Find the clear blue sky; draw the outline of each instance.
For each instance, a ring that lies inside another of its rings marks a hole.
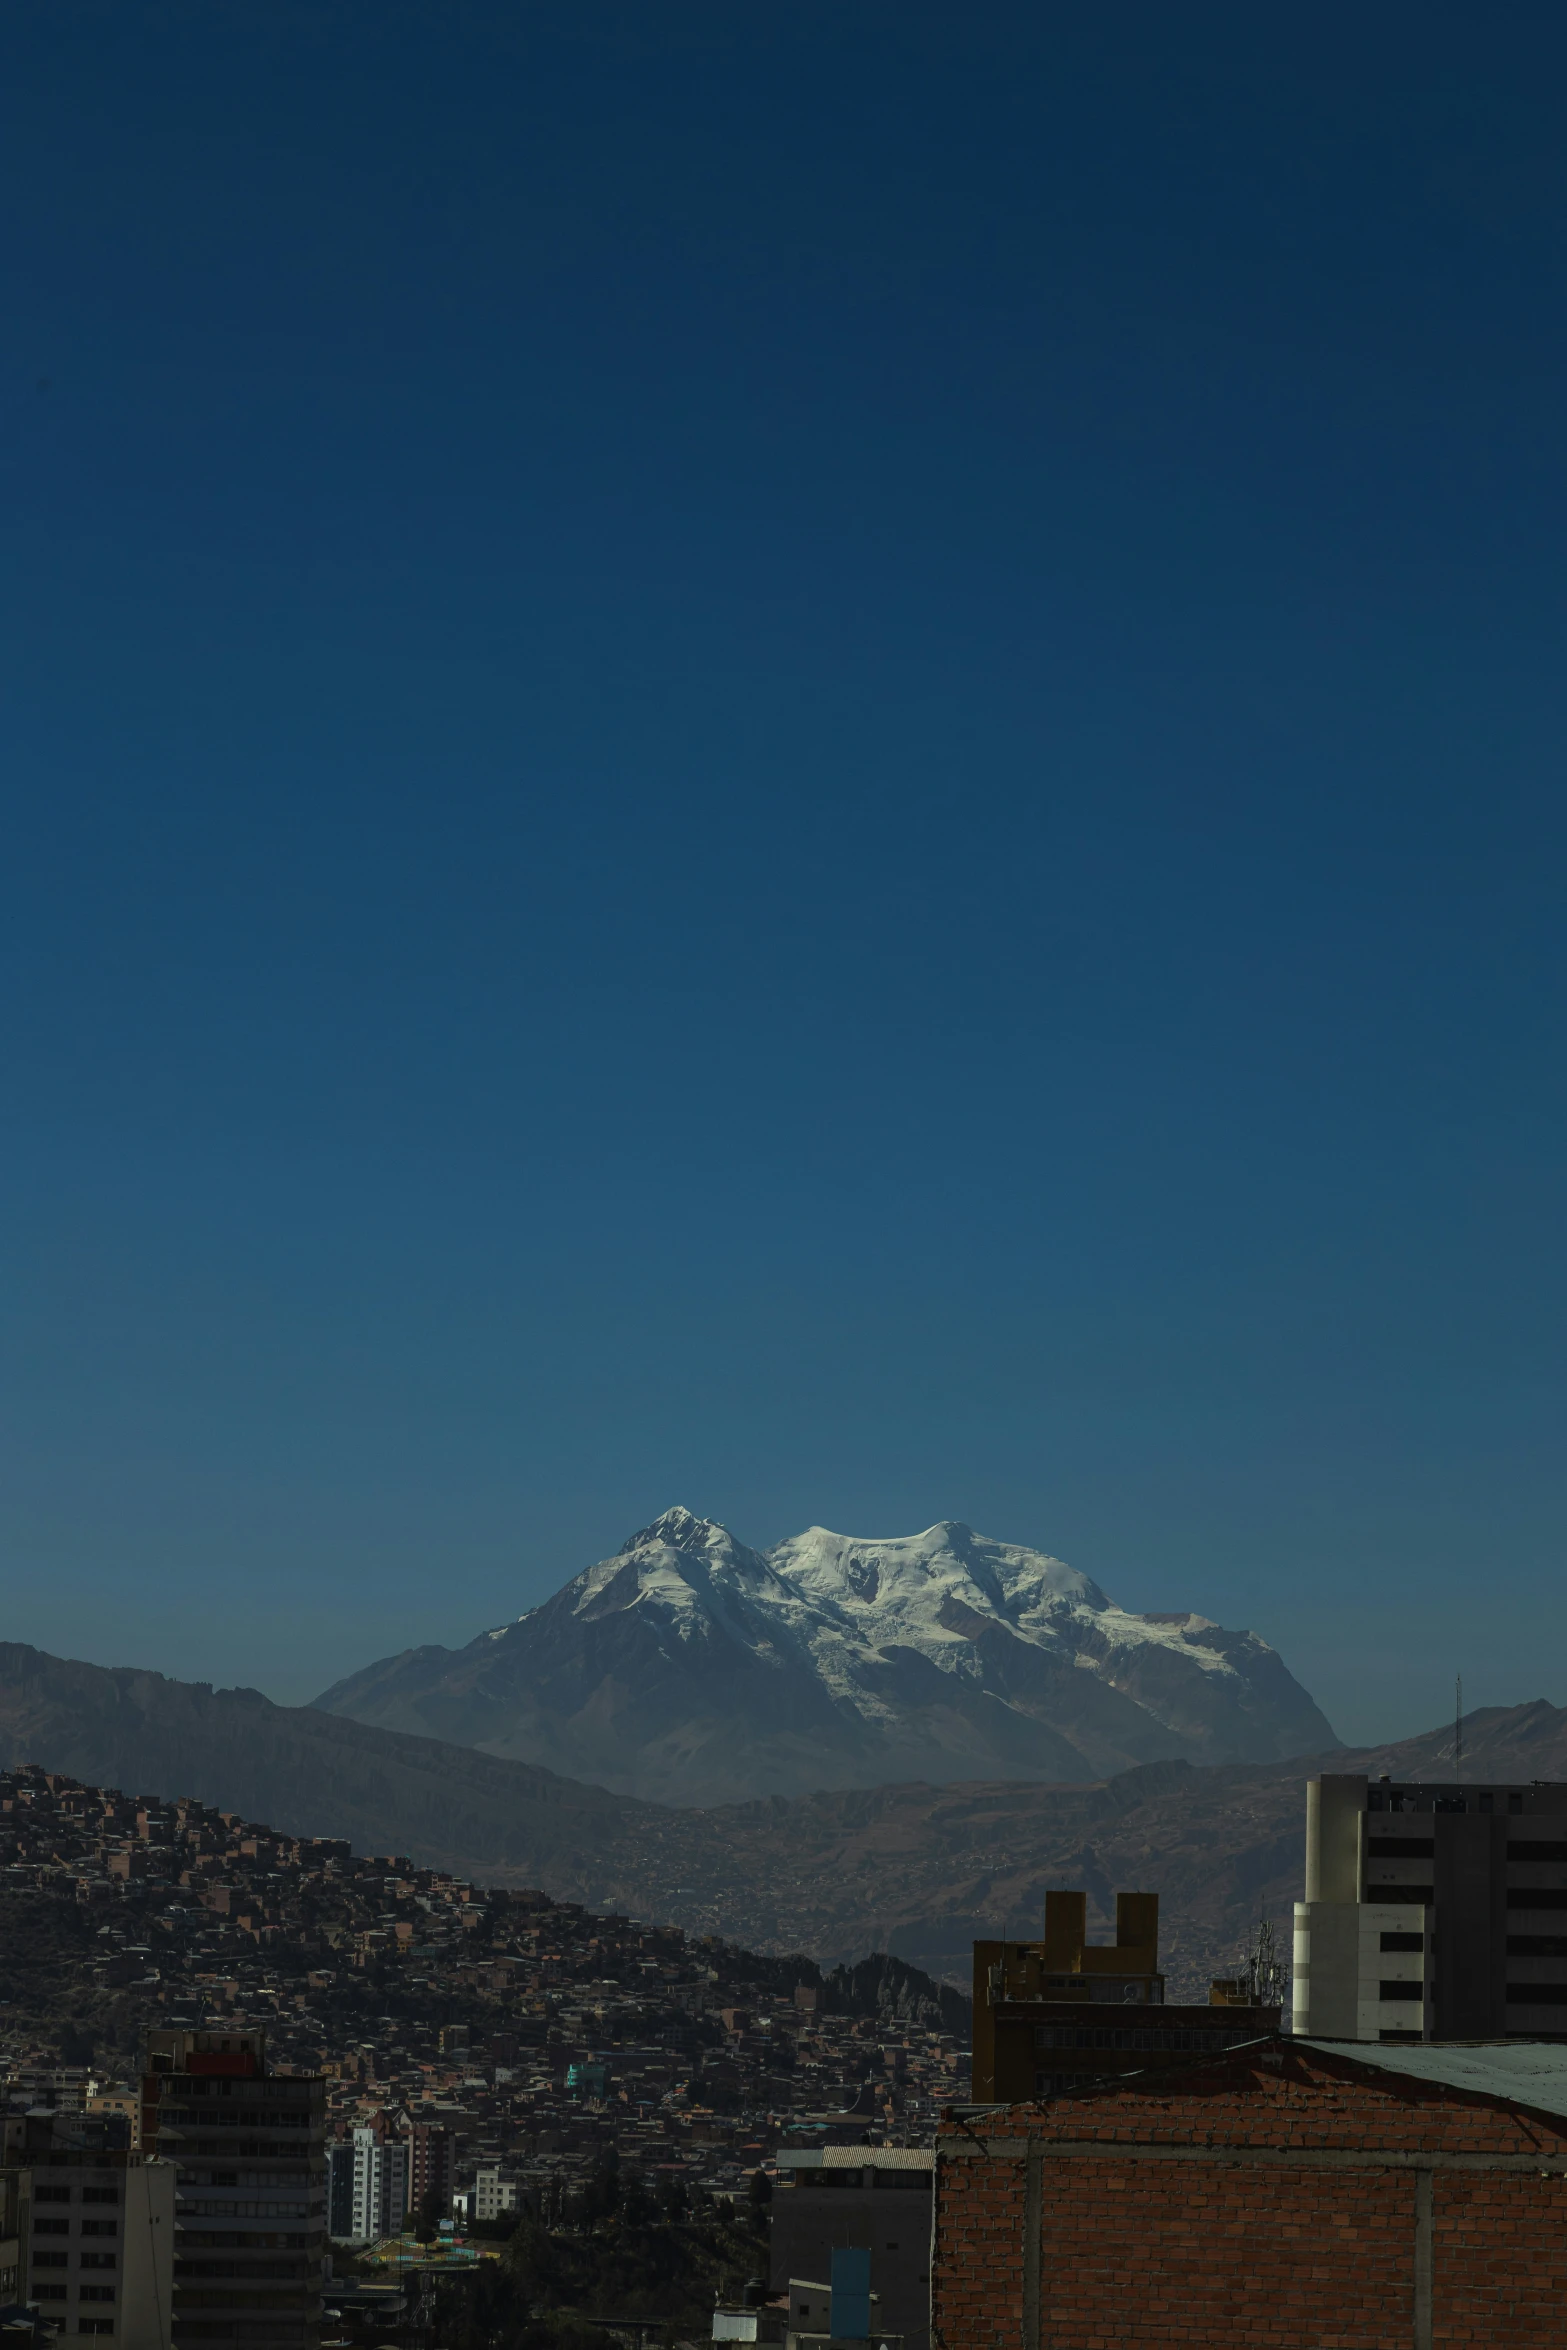
[[[1271,1636],[1347,1734],[1393,1734],[1443,1717],[1458,1665],[1473,1703],[1567,1694],[1563,1518],[1563,673],[1567,18],[1558,7],[985,6],[316,0],[12,0],[0,25],[3,1106],[3,1634],[301,1699],[373,1655],[503,1621],[676,1500],[768,1542],[811,1521],[881,1535],[950,1516],[1066,1555],[1134,1607],[1191,1607]]]

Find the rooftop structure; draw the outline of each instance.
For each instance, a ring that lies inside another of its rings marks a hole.
[[[1216,1981],[1207,2006],[1168,2007],[1158,1961],[1158,1895],[1126,1892],[1116,1897],[1116,1939],[1111,1945],[1090,1945],[1086,1938],[1086,1893],[1079,1891],[1047,1892],[1044,1938],[1038,1943],[977,1942],[974,1946],[974,2012],[971,2093],[976,2102],[1002,2102],[1058,2094],[1075,2082],[1230,2048],[1278,2028],[1280,2010],[1248,2003],[1245,1985]]]

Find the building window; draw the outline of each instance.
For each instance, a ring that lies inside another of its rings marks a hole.
[[[1557,2006],[1567,2005],[1567,1983],[1510,1983],[1505,1991],[1508,2005]]]
[[[78,2297],[80,2301],[103,2302],[112,2302],[116,2295],[116,2287],[112,2285],[101,2285],[81,2284],[78,2289]]]
[[[78,2324],[77,2331],[79,2335],[104,2336],[113,2334],[115,2330],[115,2322],[113,2318],[82,2318]]]
[[[1424,1859],[1434,1857],[1434,1838],[1373,1836],[1368,1839],[1368,1857],[1375,1859]]]
[[[1505,1856],[1509,1862],[1531,1862],[1560,1863],[1567,1862],[1567,1842],[1538,1840],[1522,1841],[1509,1837]]]
[[[1396,1981],[1384,1980],[1380,1983],[1379,1994],[1382,2001],[1416,2001],[1422,1999],[1424,1994],[1424,1984],[1418,1981]]]
[[[1424,1949],[1424,1934],[1417,1932],[1383,1932],[1380,1938],[1380,1948],[1383,1953],[1400,1953],[1421,1954]]]
[[[1524,1808],[1522,1793],[1508,1793],[1507,1806],[1509,1814],[1514,1815],[1521,1814]]]

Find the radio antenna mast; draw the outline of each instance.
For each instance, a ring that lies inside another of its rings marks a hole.
[[[1460,1674],[1455,1677],[1455,1781],[1461,1784],[1462,1776],[1462,1722],[1463,1718],[1462,1699],[1462,1680]]]

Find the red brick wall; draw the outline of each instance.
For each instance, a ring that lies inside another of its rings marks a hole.
[[[1567,2131],[1482,2101],[1386,2077],[1374,2080],[1284,2045],[1270,2054],[1224,2059],[1171,2085],[1015,2107],[941,2127],[933,2276],[933,2343],[941,2350],[1135,2350],[1144,2345],[1267,2345],[1269,2350],[1410,2350],[1414,2342],[1417,2168],[1247,2166],[1247,2150],[1350,2150],[1567,2160]],[[1431,2350],[1506,2344],[1508,2350],[1560,2350],[1567,2339],[1567,2178],[1537,2172],[1432,2168]],[[1240,2163],[1049,2153],[1054,2143],[1230,2150]],[[1039,2141],[1040,2254],[1032,2290],[1025,2272],[1026,2140]],[[1015,2141],[1016,2153],[972,2152],[989,2139]]]

